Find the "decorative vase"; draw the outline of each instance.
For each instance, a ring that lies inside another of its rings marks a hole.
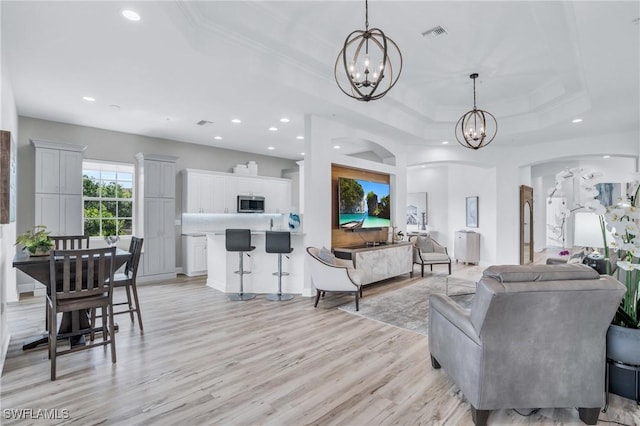
[[[607,358],[619,362],[626,364],[626,366],[636,366],[640,365],[640,329],[635,329],[618,326],[613,324],[609,326],[607,334]],[[610,367],[609,388],[610,392],[632,400],[636,400],[635,379],[635,371],[611,363]]]
[[[46,250],[39,247],[35,247],[35,248],[24,248],[26,249],[24,250],[28,252],[30,256],[48,256],[50,253],[50,249],[46,249]],[[33,249],[33,251],[30,249]]]
[[[288,223],[289,228],[291,232],[295,232],[299,231],[301,224],[301,220],[299,214],[298,214],[294,212],[290,212],[289,214]]]

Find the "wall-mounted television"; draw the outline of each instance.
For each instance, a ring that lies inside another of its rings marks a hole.
[[[390,198],[390,187],[388,183],[374,182],[360,179],[338,178],[339,210],[339,227],[343,229],[354,230],[388,227],[391,225],[390,214],[391,207]]]

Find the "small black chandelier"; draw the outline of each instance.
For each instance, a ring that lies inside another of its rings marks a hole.
[[[458,142],[464,147],[476,150],[489,144],[496,137],[498,124],[496,118],[490,113],[476,107],[476,98],[475,81],[479,74],[474,73],[469,76],[473,81],[473,90],[474,102],[473,109],[464,114],[458,121],[455,128],[455,136]],[[486,121],[489,117],[489,122]]]
[[[334,77],[340,89],[348,96],[361,101],[368,101],[380,99],[395,85],[402,70],[402,55],[396,43],[377,28],[369,29],[368,16],[368,0],[365,0],[365,30],[356,30],[350,33],[345,40],[344,45],[337,58],[334,68]],[[395,75],[390,55],[400,64]],[[338,72],[341,67],[343,72]]]

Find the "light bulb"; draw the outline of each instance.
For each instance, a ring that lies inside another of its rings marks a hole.
[[[369,69],[368,68],[370,64],[370,60],[369,55],[365,55],[364,60],[364,65],[365,69]]]

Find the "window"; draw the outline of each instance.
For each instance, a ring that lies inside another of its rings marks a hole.
[[[85,236],[132,235],[133,216],[134,208],[133,186],[134,166],[130,164],[111,163],[92,161],[83,161],[83,195],[84,211],[83,215]]]

